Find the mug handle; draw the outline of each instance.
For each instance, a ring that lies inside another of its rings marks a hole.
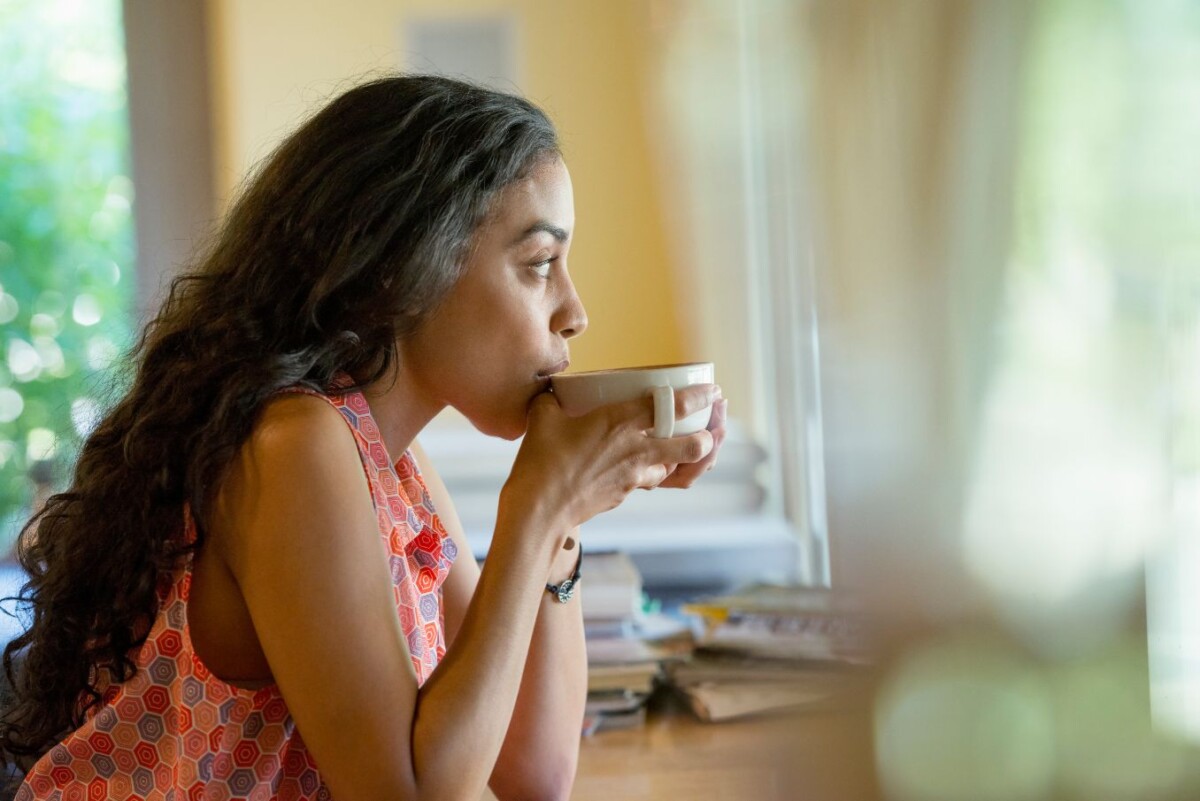
[[[651,391],[654,401],[654,422],[653,437],[658,438],[669,438],[673,435],[675,423],[675,402],[673,388],[669,385],[652,387]]]

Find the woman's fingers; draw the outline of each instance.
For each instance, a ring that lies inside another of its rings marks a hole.
[[[725,421],[728,401],[723,399],[715,404],[709,430],[713,438],[713,446],[707,455],[698,462],[674,465],[668,465],[668,475],[658,486],[666,488],[688,488],[705,473],[715,466],[721,446],[726,437]]]
[[[653,464],[646,467],[643,482],[639,483],[639,488],[644,489],[652,489],[660,485],[670,474],[670,470],[667,465],[661,464]]]
[[[659,486],[688,487],[711,465],[724,436],[724,402],[716,385],[708,384],[684,388],[675,392],[675,411],[677,420],[712,406],[708,429],[693,434],[662,439],[646,436],[653,423],[653,398],[608,405],[576,419],[566,415],[551,392],[533,398],[529,410],[529,426],[513,473],[522,479],[516,484],[529,493],[547,494],[562,501],[565,515],[576,525],[606,510],[616,508],[634,488],[651,489]]]
[[[722,398],[714,404],[713,413],[708,426],[708,430],[713,431],[720,429],[724,429],[727,417],[728,400]]]
[[[675,391],[675,416],[678,421],[706,408],[714,406],[715,402],[722,397],[720,387],[715,384],[705,384],[692,386]],[[650,408],[653,412],[653,403],[651,398]],[[653,419],[651,419],[649,428],[653,426]]]
[[[674,390],[676,420],[680,420],[713,404],[715,399],[720,397],[719,387],[714,384],[698,384]],[[623,403],[617,403],[607,407],[620,423],[643,431],[654,428],[654,402],[652,396],[648,396]]]
[[[647,458],[653,462],[661,465],[674,464],[678,465],[695,463],[704,459],[713,450],[714,438],[711,432],[704,430],[693,434],[666,439],[648,440]]]

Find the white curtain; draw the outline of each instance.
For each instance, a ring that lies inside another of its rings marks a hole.
[[[818,201],[814,205],[826,394],[826,452],[835,576],[863,588],[935,588],[943,602],[967,591],[957,548],[981,405],[993,362],[993,339],[1011,232],[1014,141],[1028,9],[1024,2],[830,0],[811,3],[808,24],[813,95],[810,113]],[[906,597],[919,603],[930,600],[910,591]]]
[[[1011,221],[1013,127],[1028,4],[1024,2],[825,0],[678,1],[658,3],[659,84],[652,98],[666,130],[661,155],[680,269],[680,291],[698,349],[718,359],[733,409],[742,413],[769,450],[773,496],[800,531],[810,581],[831,578],[864,586],[899,564],[944,583],[957,549],[940,546],[956,535],[980,402],[989,369],[992,334]],[[831,534],[825,539],[826,501]]]

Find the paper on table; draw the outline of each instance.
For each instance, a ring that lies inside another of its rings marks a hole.
[[[810,688],[792,684],[760,683],[723,683],[703,683],[688,687],[682,691],[699,717],[707,721],[719,721],[767,711],[779,711],[801,707],[827,700],[833,695],[828,689]]]

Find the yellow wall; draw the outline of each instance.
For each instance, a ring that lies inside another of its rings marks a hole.
[[[546,109],[558,127],[575,188],[577,228],[570,269],[590,316],[589,332],[573,343],[573,370],[679,361],[684,358],[660,203],[643,119],[645,4],[630,0],[579,3],[572,0],[410,0],[307,0],[209,0],[209,22],[216,139],[216,193],[225,204],[243,175],[312,109],[368,72],[403,67],[400,45],[406,18],[475,13],[515,13],[521,27],[519,63],[525,94]]]

